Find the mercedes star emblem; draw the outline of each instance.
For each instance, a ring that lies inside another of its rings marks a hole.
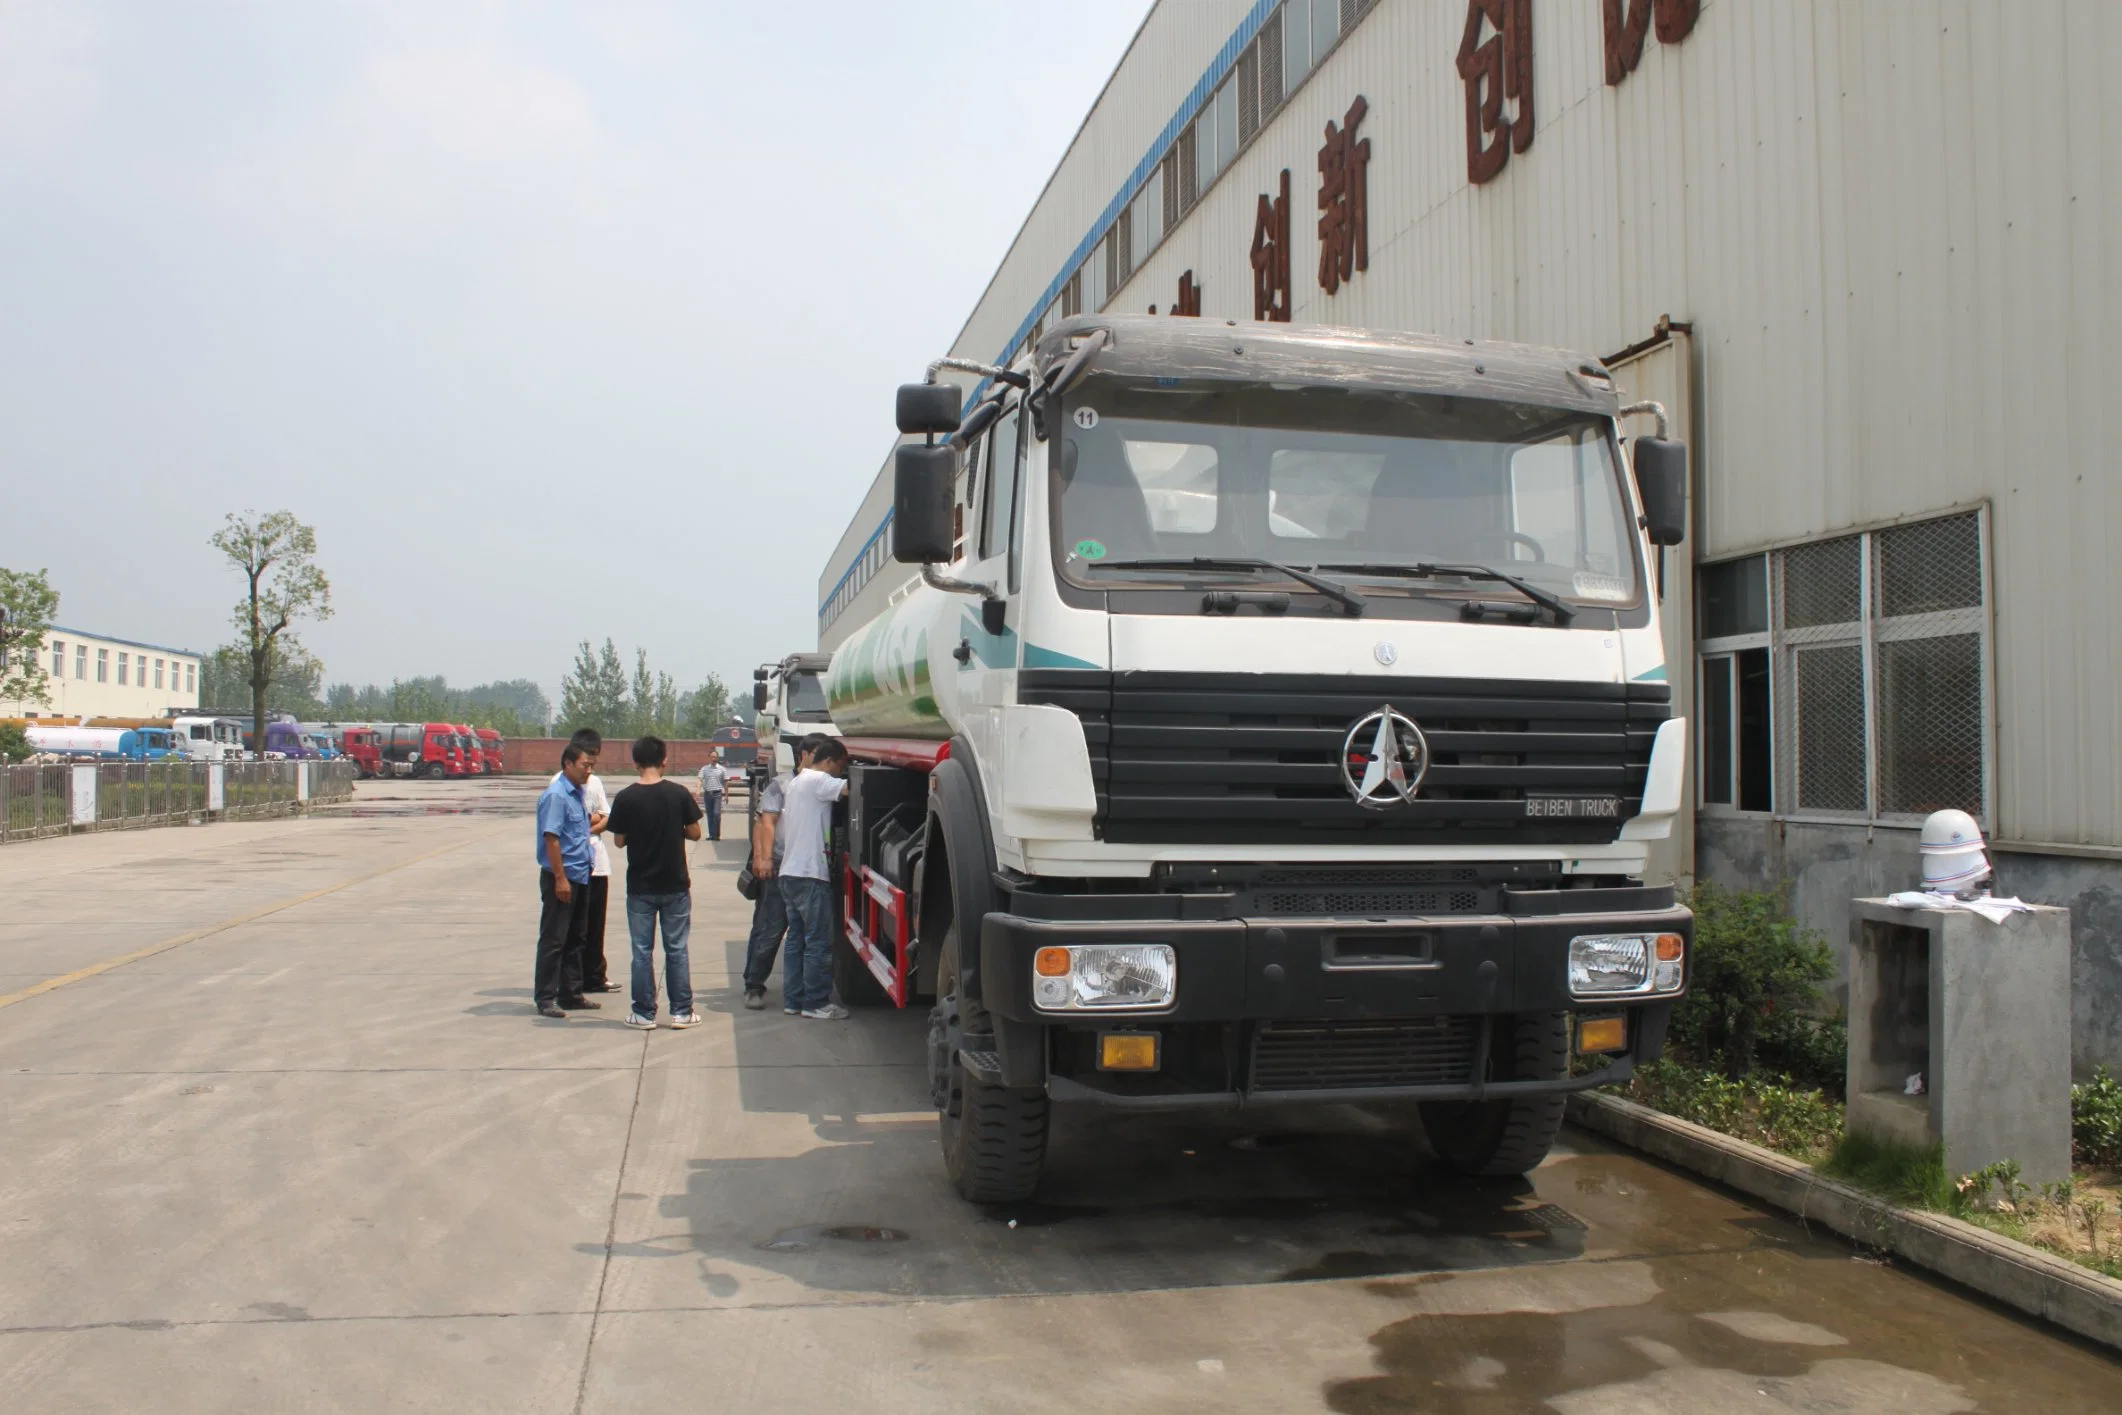
[[[1397,650],[1395,645],[1389,641],[1380,641],[1374,647],[1373,653],[1376,660],[1381,666],[1391,667],[1397,660]]]
[[[1344,741],[1341,766],[1344,783],[1357,804],[1370,809],[1385,809],[1412,801],[1429,764],[1427,742],[1416,723],[1387,704],[1358,720],[1350,729]]]

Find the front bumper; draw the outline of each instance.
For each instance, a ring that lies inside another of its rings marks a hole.
[[[1598,891],[1601,902],[1651,906],[1564,913],[1570,892],[1547,894],[1521,912],[1447,917],[1365,918],[1042,918],[1023,913],[991,913],[982,923],[981,998],[1007,1036],[999,1047],[1012,1085],[1044,1084],[1053,1097],[1149,1107],[1281,1102],[1492,1099],[1521,1094],[1567,1092],[1620,1082],[1660,1054],[1675,994],[1587,1002],[1569,997],[1566,963],[1570,939],[1587,933],[1668,932],[1691,938],[1692,916],[1663,890]],[[1044,1013],[1031,1005],[1032,956],[1042,946],[1098,942],[1161,943],[1173,947],[1178,963],[1177,998],[1157,1012]],[[1629,1045],[1596,1074],[1531,1080],[1498,1079],[1493,1042],[1499,1021],[1523,1013],[1625,1014]],[[1099,1073],[1091,1050],[1098,1032],[1155,1029],[1168,1064],[1156,1074]]]

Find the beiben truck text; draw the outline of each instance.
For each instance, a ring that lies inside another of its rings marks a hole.
[[[1065,320],[1010,370],[945,359],[897,396],[902,444],[894,461],[889,555],[920,572],[880,576],[874,616],[837,645],[827,678],[829,709],[853,754],[840,860],[847,917],[839,972],[850,1002],[929,1003],[928,1070],[949,1177],[968,1200],[1025,1197],[1041,1176],[1051,1100],[1140,1109],[1411,1100],[1438,1156],[1470,1175],[1522,1173],[1550,1149],[1568,1091],[1620,1080],[1657,1055],[1687,977],[1691,914],[1644,878],[1648,845],[1667,836],[1680,805],[1685,724],[1671,715],[1656,596],[1656,550],[1684,533],[1686,457],[1653,404],[1624,408],[1599,361],[1555,350],[1296,326],[1096,315]],[[1620,418],[1660,419],[1623,457]],[[942,368],[980,376],[969,406]],[[1572,1055],[1607,1060],[1597,1075],[1572,1075]]]

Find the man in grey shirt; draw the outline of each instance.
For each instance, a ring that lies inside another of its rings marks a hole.
[[[761,790],[752,830],[752,870],[758,885],[743,977],[745,1008],[761,1011],[765,1004],[765,985],[772,972],[789,921],[777,874],[785,852],[785,843],[778,830],[789,774],[774,776]],[[795,745],[796,771],[807,768],[817,737],[812,735]]]

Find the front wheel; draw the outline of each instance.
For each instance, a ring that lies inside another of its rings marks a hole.
[[[930,1015],[929,1067],[933,1100],[939,1111],[940,1139],[947,1173],[960,1196],[975,1204],[1022,1201],[1034,1192],[1041,1176],[1048,1132],[1049,1104],[1043,1091],[1011,1088],[976,1078],[968,1069],[963,1055],[968,1046],[993,1054],[991,1021],[977,1003],[958,998],[958,925],[954,922],[943,937],[935,1002]]]
[[[1564,1115],[1566,1097],[1560,1093],[1544,1093],[1484,1101],[1423,1102],[1419,1109],[1432,1151],[1447,1164],[1468,1175],[1489,1177],[1521,1175],[1537,1167],[1554,1143]],[[1556,1080],[1567,1075],[1568,1055],[1567,1015],[1558,1011],[1496,1018],[1491,1074],[1492,1080]]]

